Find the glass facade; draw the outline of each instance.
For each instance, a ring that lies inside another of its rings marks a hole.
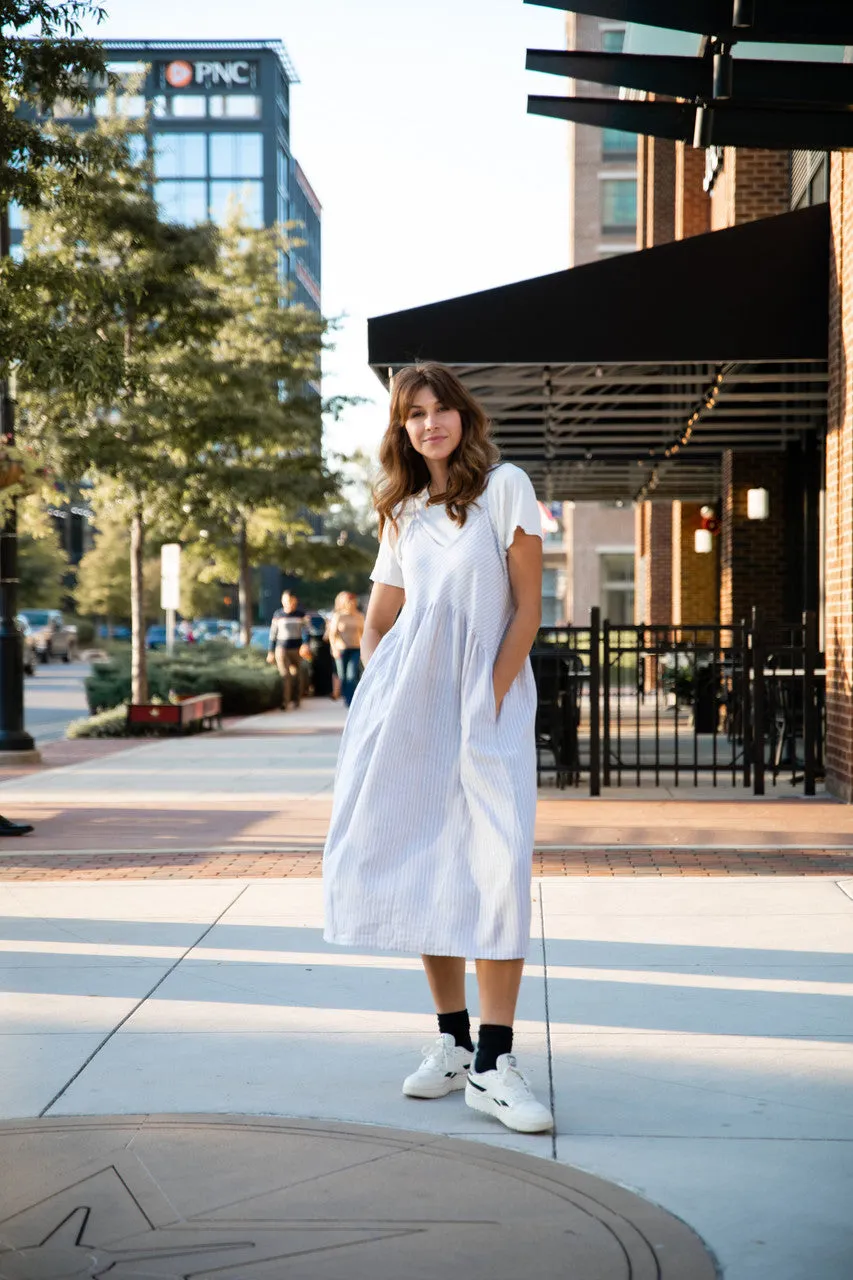
[[[163,41],[105,41],[107,67],[120,80],[116,91],[102,81],[91,84],[92,100],[83,108],[59,100],[52,114],[77,129],[90,128],[94,119],[118,116],[148,121],[144,136],[132,138],[131,153],[140,158],[149,140],[153,153],[155,196],[165,218],[187,224],[224,220],[237,204],[249,226],[293,223],[292,236],[303,242],[281,256],[280,275],[291,300],[319,310],[321,271],[321,208],[303,172],[289,151],[289,87],[294,75],[283,46],[277,41],[202,41],[179,44]],[[23,232],[20,210],[12,210],[13,252],[18,253]]]

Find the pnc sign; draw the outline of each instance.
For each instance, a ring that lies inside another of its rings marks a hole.
[[[178,59],[166,64],[164,72],[164,79],[167,86],[174,89],[183,89],[192,86],[212,87],[216,86],[229,87],[254,87],[256,80],[256,63],[240,60],[226,62],[218,61],[190,61]]]

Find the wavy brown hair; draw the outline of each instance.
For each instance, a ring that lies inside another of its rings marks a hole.
[[[430,472],[423,457],[412,445],[405,427],[417,393],[427,386],[442,404],[460,412],[462,428],[460,443],[448,459],[448,483],[444,492],[428,499],[430,505],[445,504],[449,516],[462,527],[466,521],[468,508],[485,490],[489,470],[500,460],[500,452],[491,437],[491,424],[483,408],[470,394],[455,374],[442,365],[430,362],[404,368],[394,375],[391,400],[389,425],[380,444],[379,459],[383,473],[374,490],[374,505],[379,515],[379,535],[389,519],[396,528],[393,510],[410,496],[420,492],[430,482]]]

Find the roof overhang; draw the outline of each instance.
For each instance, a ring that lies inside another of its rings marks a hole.
[[[371,319],[368,326],[369,362],[385,383],[397,368],[428,359],[452,366],[488,409],[504,456],[526,467],[539,491],[552,498],[713,497],[718,490],[720,453],[728,447],[775,450],[825,423],[829,252],[828,208],[818,206],[477,293]]]

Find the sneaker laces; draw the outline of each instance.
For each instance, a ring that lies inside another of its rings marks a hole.
[[[422,1046],[421,1051],[423,1055],[422,1067],[428,1067],[440,1064],[446,1068],[448,1065],[448,1055],[446,1043],[440,1034],[435,1040]]]
[[[518,1066],[517,1061],[513,1055],[506,1055],[506,1060],[499,1071],[499,1075],[501,1087],[506,1096],[508,1101],[517,1102],[528,1100],[535,1100],[528,1078]]]

